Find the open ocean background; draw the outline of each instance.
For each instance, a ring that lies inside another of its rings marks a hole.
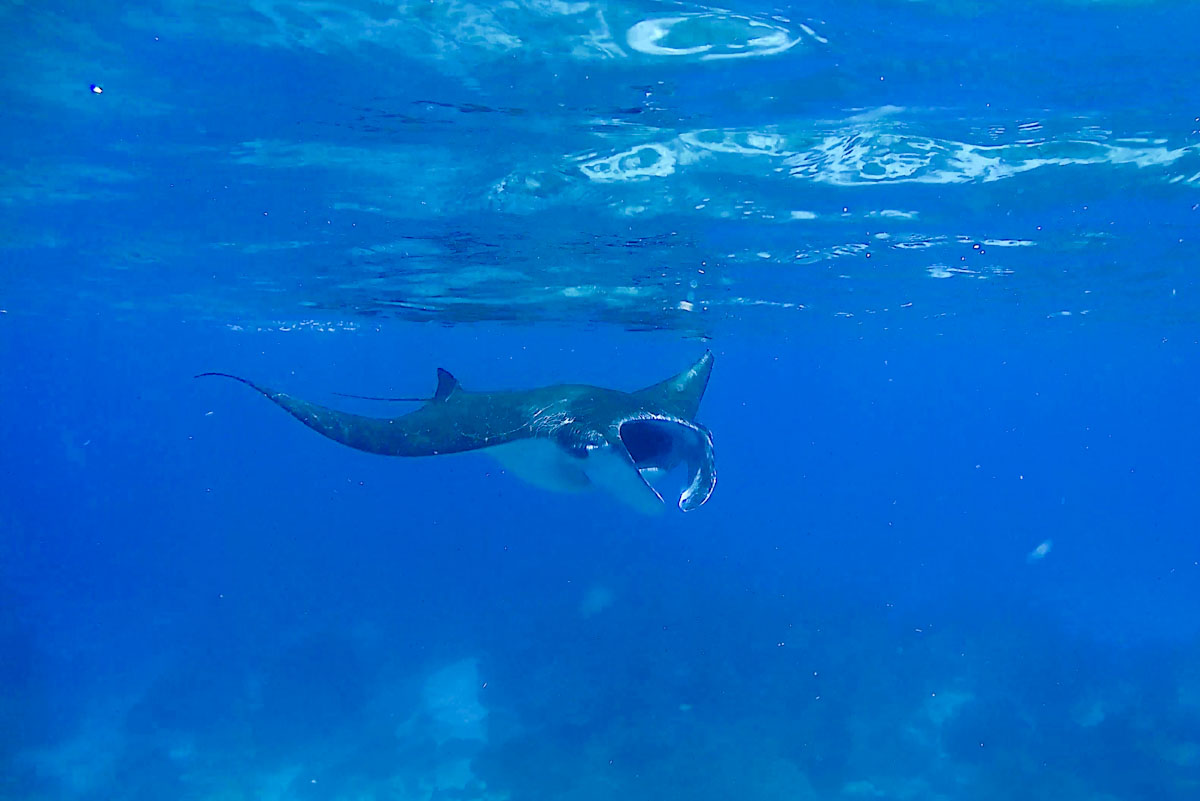
[[[723,9],[671,2],[277,0],[107,3],[8,0],[0,11],[0,799],[130,801],[598,801],[605,799],[860,801],[1173,801],[1200,797],[1200,3],[824,0],[788,6],[730,0]],[[332,394],[428,395],[441,365],[472,389],[520,388],[569,381],[634,390],[682,370],[709,347],[717,362],[698,420],[714,431],[720,480],[711,502],[694,512],[642,518],[604,495],[561,496],[529,488],[477,453],[415,461],[368,456],[320,438],[241,386],[191,377],[206,369],[233,372],[310,400],[386,417],[398,408]]]

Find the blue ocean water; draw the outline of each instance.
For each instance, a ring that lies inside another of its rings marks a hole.
[[[528,800],[682,799],[1139,801],[1200,798],[1200,259],[1200,5],[1186,2],[856,0],[795,5],[539,0],[413,2],[265,0],[10,4],[1,7],[0,328],[0,799]],[[719,484],[701,509],[646,517],[605,493],[558,494],[527,485],[482,453],[387,460],[318,437],[243,386],[192,375],[225,371],[328,406],[386,418],[414,407],[335,395],[429,396],[443,366],[469,390],[519,389],[572,382],[633,391],[680,372],[710,349],[716,362],[697,420],[713,432]]]

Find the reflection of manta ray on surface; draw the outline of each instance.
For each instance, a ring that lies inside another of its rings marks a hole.
[[[694,420],[711,372],[713,357],[709,351],[686,371],[642,390],[628,392],[584,385],[565,384],[519,391],[475,392],[464,390],[449,372],[439,369],[436,395],[414,412],[390,419],[366,417],[319,406],[226,374],[210,372],[246,383],[317,432],[350,447],[377,454],[395,456],[425,456],[483,450],[530,483],[548,489],[579,491],[595,487],[605,489],[645,513],[662,509],[662,495],[648,482],[682,464],[686,466],[687,482],[677,504],[684,512],[696,509],[709,499],[717,482],[711,433]]]

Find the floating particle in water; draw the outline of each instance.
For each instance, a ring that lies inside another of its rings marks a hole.
[[[1052,547],[1052,540],[1045,540],[1030,552],[1027,556],[1027,562],[1031,563],[1043,559],[1050,551]]]
[[[96,84],[90,84],[90,91],[95,94],[101,94],[105,91],[100,85]]]

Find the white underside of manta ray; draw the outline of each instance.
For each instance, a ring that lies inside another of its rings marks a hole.
[[[663,509],[663,498],[654,485],[679,465],[686,468],[686,479],[677,504],[682,511],[692,511],[707,502],[716,485],[716,470],[711,432],[694,421],[713,366],[713,354],[707,351],[692,367],[669,379],[633,392],[583,385],[564,384],[519,391],[477,392],[465,391],[450,373],[439,368],[436,395],[415,411],[395,418],[373,418],[342,412],[279,393],[239,377],[221,373],[200,374],[229,377],[251,386],[311,429],[349,447],[375,454],[414,457],[480,451],[496,458],[513,473],[536,486],[557,491],[605,490],[642,512],[655,514]]]

